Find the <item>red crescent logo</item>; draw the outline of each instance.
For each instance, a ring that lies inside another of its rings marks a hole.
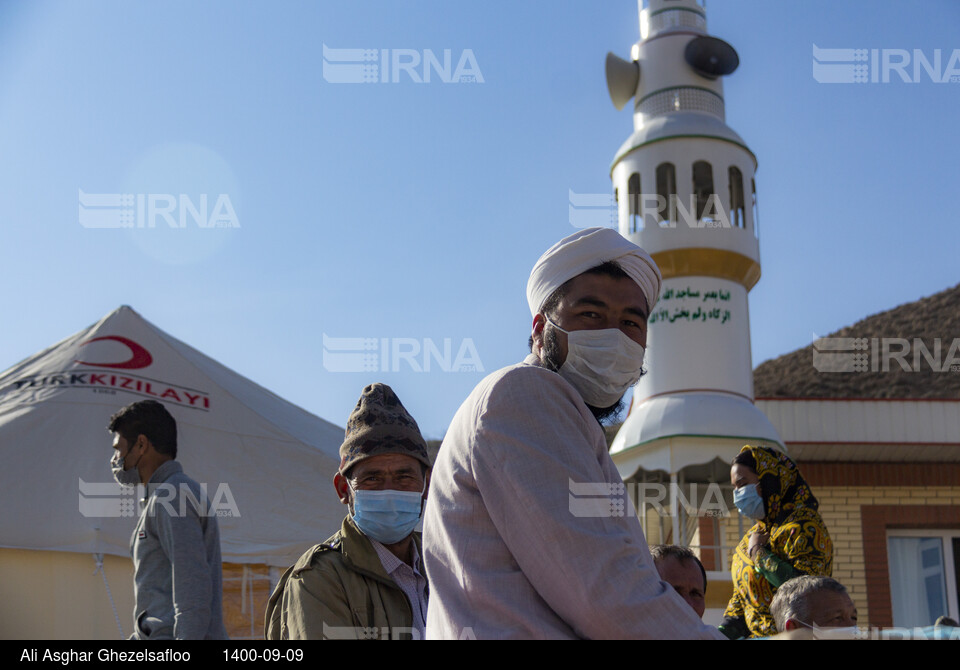
[[[153,360],[151,354],[139,344],[127,338],[120,336],[104,336],[89,340],[81,345],[82,346],[89,343],[104,340],[112,340],[117,341],[125,345],[131,350],[132,356],[129,360],[123,362],[113,363],[93,363],[77,360],[77,363],[99,367],[123,369],[138,369],[147,367],[152,364]]]

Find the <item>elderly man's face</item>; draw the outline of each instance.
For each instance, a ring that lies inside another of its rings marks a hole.
[[[601,274],[582,274],[571,280],[568,290],[550,319],[565,331],[610,329],[617,328],[641,346],[646,347],[649,310],[644,292],[633,280],[625,277],[617,278]],[[534,321],[533,339],[539,351],[543,346],[544,330],[547,321],[544,316],[538,314]],[[560,365],[565,361],[568,349],[566,333],[555,331],[556,335],[557,353],[555,362]]]
[[[809,609],[809,621],[803,622],[810,626],[825,628],[851,627],[857,625],[857,609],[848,594],[825,589],[821,589],[807,596],[807,605]],[[789,630],[798,627],[797,623],[789,619],[785,628]]]
[[[426,486],[421,462],[410,456],[390,453],[378,455],[362,460],[350,469],[349,486],[348,480],[338,473],[334,479],[334,484],[341,502],[348,505],[352,503],[352,490],[374,490],[423,491]]]
[[[705,611],[705,587],[703,574],[700,568],[694,560],[681,560],[674,556],[666,556],[656,562],[656,567],[661,579],[671,585],[676,591],[696,612],[702,618]]]

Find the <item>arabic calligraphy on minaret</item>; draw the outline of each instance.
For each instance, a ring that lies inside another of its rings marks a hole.
[[[696,0],[641,0],[640,41],[633,46],[629,61],[609,53],[606,66],[608,86],[613,104],[620,110],[632,101],[634,131],[615,154],[610,173],[617,199],[619,232],[651,253],[664,275],[664,290],[650,317],[645,375],[635,389],[631,412],[615,441],[612,451],[668,449],[674,459],[680,443],[688,439],[693,450],[707,438],[731,438],[732,443],[756,440],[780,444],[779,436],[765,416],[754,407],[749,323],[748,292],[761,279],[755,175],[758,160],[742,138],[726,124],[723,78],[736,70],[740,60],[732,45],[707,34],[706,9]]]

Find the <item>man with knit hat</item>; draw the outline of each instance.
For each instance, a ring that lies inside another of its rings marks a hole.
[[[424,560],[432,587],[427,623],[427,638],[724,638],[713,628],[705,626],[674,589],[659,579],[638,520],[623,493],[624,484],[609,455],[601,421],[618,413],[623,393],[641,377],[648,318],[660,294],[661,275],[651,256],[613,230],[597,228],[580,231],[551,247],[534,266],[526,290],[532,318],[531,353],[522,363],[495,372],[481,382],[458,410],[439,451],[424,519]],[[593,497],[577,498],[586,489]]]
[[[333,480],[338,497],[350,510],[337,534],[306,552],[295,565],[285,572],[268,602],[264,632],[267,639],[423,639],[427,605],[427,583],[420,565],[420,535],[413,530],[419,523],[431,467],[425,443],[417,425],[389,386],[379,383],[367,386],[347,423],[345,439],[340,448],[340,466]]]

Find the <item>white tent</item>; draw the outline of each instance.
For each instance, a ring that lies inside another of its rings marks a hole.
[[[0,634],[4,637],[118,637],[118,626],[130,634],[132,606],[129,542],[138,512],[137,496],[114,485],[109,466],[112,440],[106,429],[110,415],[126,404],[149,397],[164,403],[178,423],[178,459],[189,476],[205,485],[219,519],[224,564],[287,567],[308,547],[337,531],[345,512],[331,485],[344,430],[302,410],[167,334],[125,305],[88,328],[0,373],[0,548]],[[262,606],[245,595],[241,606],[250,620],[262,619]],[[100,576],[93,569],[100,560],[108,569]]]

